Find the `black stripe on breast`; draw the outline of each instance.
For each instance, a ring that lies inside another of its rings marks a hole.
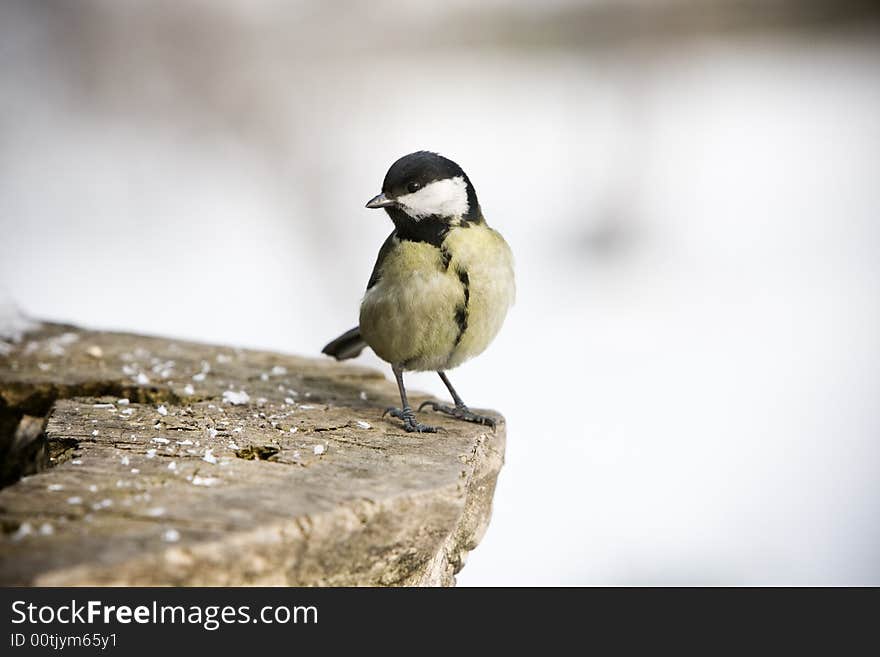
[[[448,270],[451,260],[452,255],[448,249],[445,245],[440,247],[441,267],[444,272]]]
[[[469,302],[470,293],[469,288],[469,278],[468,273],[464,270],[458,268],[457,273],[463,288],[464,296],[463,304],[456,307],[455,314],[455,319],[459,330],[455,342],[455,346],[458,346],[468,326]]]

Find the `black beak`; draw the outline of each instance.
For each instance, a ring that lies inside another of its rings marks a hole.
[[[395,205],[396,201],[392,199],[387,198],[383,192],[379,194],[366,203],[366,208],[374,209],[390,207]]]

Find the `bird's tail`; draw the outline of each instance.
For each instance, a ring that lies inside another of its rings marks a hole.
[[[339,360],[344,360],[357,357],[367,345],[362,338],[359,327],[355,327],[330,342],[322,349],[322,353],[333,357]]]

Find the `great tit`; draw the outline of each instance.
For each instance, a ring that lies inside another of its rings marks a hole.
[[[459,419],[494,427],[494,419],[471,412],[454,389],[445,372],[484,351],[498,333],[515,296],[512,252],[500,234],[485,223],[473,184],[458,164],[434,152],[420,151],[399,158],[387,171],[381,193],[366,203],[366,208],[385,208],[395,227],[380,249],[360,307],[359,325],[324,346],[323,353],[341,360],[357,357],[366,345],[391,365],[400,392],[401,408],[389,408],[385,412],[401,420],[407,432],[436,432],[438,428],[418,422],[407,398],[403,378],[404,371],[436,371],[452,396],[454,407],[432,402],[422,403],[419,412],[426,406]]]

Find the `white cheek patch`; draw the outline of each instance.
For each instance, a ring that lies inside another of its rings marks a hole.
[[[398,203],[412,218],[417,220],[428,216],[435,215],[446,217],[461,216],[466,215],[469,209],[467,194],[467,184],[462,176],[432,182],[416,192],[404,195],[396,199]]]

